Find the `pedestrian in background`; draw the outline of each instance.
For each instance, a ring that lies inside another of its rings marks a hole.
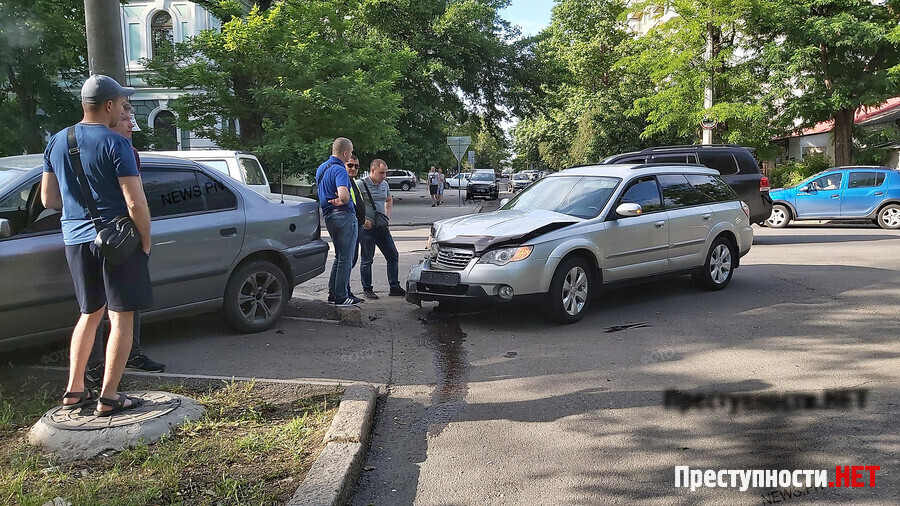
[[[406,293],[399,283],[399,255],[389,228],[389,221],[392,210],[393,201],[388,184],[385,179],[388,168],[386,162],[380,159],[374,159],[370,165],[369,175],[358,182],[365,201],[366,220],[363,227],[363,238],[361,242],[361,264],[360,273],[365,297],[372,299],[379,299],[378,295],[373,291],[372,268],[376,245],[387,261],[387,274],[389,285],[389,296],[404,296]]]
[[[358,225],[354,205],[350,195],[351,185],[347,171],[346,163],[351,159],[353,148],[352,142],[348,138],[339,137],[332,143],[332,155],[316,169],[316,179],[318,186],[318,197],[326,227],[334,245],[335,258],[329,280],[329,295],[333,295],[334,303],[340,307],[349,307],[363,302],[361,298],[349,296],[348,290],[353,254],[358,237]]]
[[[438,189],[438,185],[440,181],[440,177],[435,166],[431,166],[428,178],[429,187],[429,191],[431,196],[432,202],[432,207],[438,206],[438,198],[437,193]]]
[[[438,168],[438,184],[437,205],[439,206],[443,204],[443,197],[444,191],[446,184],[446,180],[442,168]]]
[[[62,210],[61,226],[67,260],[72,276],[81,315],[72,333],[69,378],[62,404],[71,409],[96,401],[95,416],[106,416],[140,406],[143,400],[116,392],[132,346],[134,311],[152,307],[152,293],[148,265],[151,243],[149,210],[132,149],[127,139],[111,130],[123,114],[125,100],[136,90],[122,87],[111,77],[93,74],[83,85],[81,93],[83,120],[72,127],[78,152],[69,152],[69,128],[50,137],[44,156],[41,195],[43,207]],[[129,215],[142,243],[122,264],[114,265],[107,261],[94,243],[97,232],[87,205],[91,197],[95,200],[99,219],[105,226],[118,216]],[[108,313],[111,327],[104,377],[99,399],[85,386],[85,371],[90,351],[105,309]],[[72,160],[79,156],[86,181],[81,181]]]
[[[140,343],[140,311],[133,311],[133,341],[126,367],[149,372],[164,372],[166,365],[154,361],[143,353]],[[104,360],[106,333],[102,323],[98,328],[93,347],[89,357],[85,377],[88,383],[98,389],[102,384],[105,365]],[[123,113],[120,117],[118,123],[110,129],[126,138],[131,143],[133,131],[141,131],[135,120],[132,105],[126,101],[123,105]],[[137,149],[131,144],[138,172],[141,168],[140,158]]]

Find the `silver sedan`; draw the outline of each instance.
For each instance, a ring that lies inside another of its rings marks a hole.
[[[146,153],[141,155],[143,184],[151,211],[152,251],[150,266],[155,306],[142,314],[145,322],[222,308],[224,319],[240,332],[258,332],[271,327],[280,317],[292,295],[293,287],[324,272],[328,246],[320,237],[318,204],[314,200],[287,196],[284,201],[265,198],[244,185],[196,162]],[[66,337],[77,320],[78,313],[73,284],[64,253],[59,212],[42,208],[40,194],[42,155],[0,158],[0,277],[4,291],[0,303],[0,350]]]
[[[707,289],[720,290],[728,285],[741,257],[749,251],[753,237],[748,208],[714,170],[699,166],[608,165],[569,169],[541,179],[504,204],[499,211],[437,221],[432,229],[427,257],[411,269],[407,283],[408,302],[437,301],[451,304],[539,299],[551,318],[564,323],[579,321],[590,304],[590,296],[604,285],[635,282],[657,275],[692,274],[696,282]]]

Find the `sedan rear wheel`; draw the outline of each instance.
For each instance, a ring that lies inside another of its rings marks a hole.
[[[791,215],[787,207],[779,204],[773,206],[771,215],[765,222],[770,228],[784,228],[791,221]]]
[[[709,251],[704,265],[699,272],[692,274],[693,279],[699,286],[708,290],[720,290],[725,288],[729,283],[733,275],[734,267],[734,262],[736,258],[734,245],[731,242],[723,237],[718,237],[713,243]]]
[[[546,310],[549,317],[558,322],[568,324],[577,322],[582,318],[590,303],[591,273],[590,267],[586,261],[580,258],[570,258],[561,263],[557,269],[551,282],[550,289],[547,295]]]
[[[401,190],[405,191],[409,191],[411,187],[410,183],[406,182],[405,182],[401,184]]]
[[[888,229],[900,229],[900,206],[893,204],[886,206],[878,213],[878,225],[883,228]]]
[[[267,261],[253,261],[241,267],[234,272],[227,283],[224,300],[224,310],[229,324],[241,332],[250,333],[261,332],[273,326],[283,313],[291,296],[291,291],[285,274],[275,265]]]

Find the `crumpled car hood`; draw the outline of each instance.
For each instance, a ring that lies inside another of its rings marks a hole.
[[[523,211],[519,210],[510,210],[479,214],[474,214],[440,221],[434,224],[437,231],[435,242],[442,244],[472,244],[477,252],[483,251],[493,245],[501,243],[514,243],[530,236],[534,237],[565,226],[585,220],[569,215],[543,210]]]

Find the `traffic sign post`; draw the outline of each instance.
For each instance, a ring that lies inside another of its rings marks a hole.
[[[475,159],[475,152],[471,149],[468,153],[468,161],[474,171]]]
[[[447,137],[447,143],[457,160],[457,175],[461,174],[460,165],[460,161],[462,156],[466,151],[471,143],[471,136],[461,136],[459,137]],[[460,179],[458,189],[458,207],[461,207],[461,181]]]

